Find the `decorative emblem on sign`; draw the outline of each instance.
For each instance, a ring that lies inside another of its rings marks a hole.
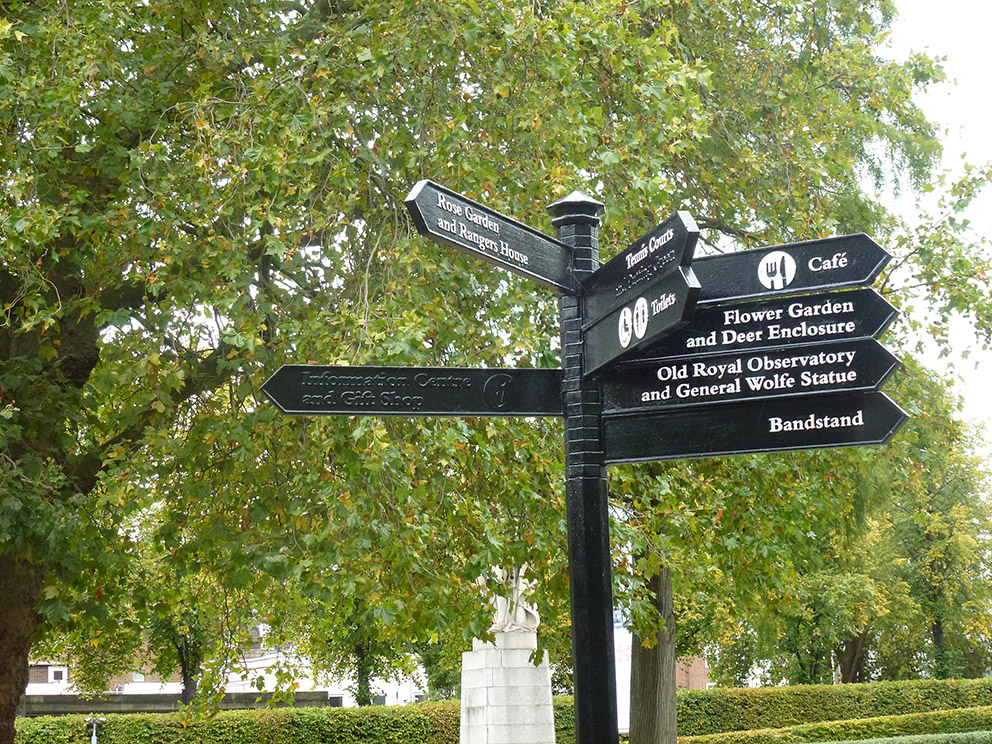
[[[759,281],[766,289],[781,290],[789,286],[795,277],[796,273],[796,263],[792,256],[782,251],[772,251],[759,263],[758,272]]]
[[[641,297],[636,302],[633,309],[633,326],[634,334],[639,340],[644,338],[647,330],[649,315],[647,299]]]
[[[627,307],[620,312],[618,327],[618,337],[621,347],[626,348],[629,346],[633,335],[633,318],[631,309]]]
[[[519,388],[514,385],[514,378],[508,374],[500,373],[489,378],[484,385],[484,395],[487,403],[496,411],[503,411],[516,404],[519,397]]]

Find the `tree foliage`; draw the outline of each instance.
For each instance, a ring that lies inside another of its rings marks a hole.
[[[556,303],[547,291],[414,237],[401,199],[414,182],[428,176],[537,227],[547,226],[543,206],[578,186],[609,205],[601,246],[607,258],[677,207],[691,210],[712,246],[744,245],[865,230],[888,238],[894,226],[862,180],[894,162],[908,187],[926,183],[938,146],[911,95],[941,73],[927,57],[887,63],[875,52],[893,10],[889,0],[756,4],[740,1],[450,3],[264,0],[254,4],[108,0],[88,5],[10,0],[0,3],[0,307],[0,474],[0,574],[20,577],[17,591],[4,592],[0,656],[25,661],[28,639],[93,619],[135,617],[119,593],[134,582],[138,535],[148,535],[182,587],[207,566],[212,610],[237,606],[271,624],[277,638],[304,630],[330,665],[371,641],[402,656],[407,642],[432,642],[455,626],[467,637],[484,632],[489,610],[477,580],[490,565],[530,564],[544,621],[560,628],[566,592],[560,424],[555,421],[286,418],[259,397],[258,385],[282,363],[557,367]],[[664,564],[706,588],[730,572],[766,592],[792,570],[785,540],[801,538],[807,514],[841,496],[818,481],[830,457],[794,455],[671,468],[620,469],[617,492],[643,562],[624,575],[633,590]],[[942,306],[988,319],[988,295],[980,271],[967,243],[947,222],[951,243],[936,251],[929,236],[909,233],[895,241],[900,263],[892,284],[936,287]],[[26,674],[20,661],[0,676],[0,720],[8,722]],[[217,634],[205,654],[223,661],[237,633]],[[978,171],[952,195],[960,202],[985,175]],[[175,607],[178,593],[165,586],[156,601]]]
[[[987,669],[992,627],[987,622],[992,586],[988,578],[990,509],[987,470],[975,453],[973,434],[952,416],[955,409],[944,382],[914,366],[903,377],[900,389],[914,404],[915,416],[889,449],[863,461],[868,473],[863,515],[844,524],[826,523],[813,537],[808,559],[797,572],[786,602],[775,614],[759,607],[740,615],[740,627],[752,643],[720,646],[718,674],[724,682],[742,682],[759,667],[764,667],[763,678],[770,683],[808,684],[896,679],[977,677]],[[858,488],[858,472],[842,461],[832,475],[847,488]]]

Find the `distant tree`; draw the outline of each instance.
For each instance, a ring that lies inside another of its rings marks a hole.
[[[992,590],[988,566],[992,550],[987,470],[976,454],[977,440],[954,416],[956,408],[945,382],[913,365],[903,377],[899,396],[915,414],[903,434],[887,451],[869,454],[860,470],[835,470],[832,477],[852,490],[864,489],[863,512],[825,530],[812,542],[815,549],[798,572],[786,601],[774,609],[756,608],[742,614],[750,643],[721,642],[717,665],[718,679],[739,682],[760,666],[766,682],[800,684],[863,681],[882,679],[976,677],[987,671],[992,628],[988,621]]]

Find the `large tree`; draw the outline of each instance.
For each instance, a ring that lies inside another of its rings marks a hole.
[[[721,2],[672,4],[666,10],[678,30],[684,57],[713,71],[704,92],[706,136],[689,148],[673,176],[684,204],[695,212],[708,242],[718,250],[860,231],[871,233],[898,256],[881,285],[891,300],[906,310],[930,307],[931,335],[940,337],[952,310],[970,314],[984,336],[990,309],[983,262],[956,214],[989,174],[971,173],[948,190],[941,215],[915,229],[900,225],[883,207],[875,186],[926,190],[939,146],[934,131],[911,100],[914,92],[943,75],[935,62],[919,55],[901,63],[884,60],[879,51],[895,9],[890,2],[816,2],[763,4]],[[664,673],[658,685],[674,686],[673,642],[686,650],[698,649],[708,622],[705,613],[725,614],[718,597],[735,589],[740,602],[777,607],[779,598],[786,602],[798,567],[816,549],[807,534],[821,532],[824,519],[854,521],[857,495],[832,486],[831,475],[847,461],[854,472],[869,472],[861,454],[814,454],[660,467],[638,465],[629,475],[615,468],[615,479],[631,483],[625,529],[632,530],[631,600],[648,653],[635,654]],[[674,741],[675,721],[648,714],[643,727],[637,711],[645,709],[633,690],[630,733],[634,742]],[[657,633],[658,619],[674,606],[671,622],[684,623],[684,631]],[[769,514],[772,503],[788,507]],[[643,700],[657,699],[650,687]]]
[[[136,3],[110,0],[80,7],[50,2],[8,2],[0,6],[0,142],[3,186],[0,294],[4,315],[0,391],[4,408],[0,644],[0,741],[11,741],[13,710],[25,683],[29,643],[55,625],[89,615],[104,621],[131,562],[135,520],[159,517],[158,538],[178,567],[209,563],[232,592],[254,591],[274,608],[294,609],[309,600],[334,609],[326,624],[348,620],[357,596],[386,633],[415,609],[440,625],[468,613],[472,630],[482,631],[487,607],[472,580],[492,564],[529,561],[547,597],[562,596],[558,424],[479,421],[424,422],[352,420],[300,422],[278,417],[256,392],[265,375],[285,361],[557,366],[555,302],[547,292],[413,239],[401,199],[413,182],[429,175],[540,225],[545,204],[614,163],[612,138],[644,144],[642,193],[654,190],[667,143],[696,137],[697,70],[666,48],[672,38],[611,7],[394,3]],[[562,602],[542,602],[551,615]]]

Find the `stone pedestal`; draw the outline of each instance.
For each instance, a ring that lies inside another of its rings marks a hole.
[[[472,651],[464,653],[462,659],[460,744],[554,744],[555,739],[550,670],[547,658],[537,667],[529,660],[537,645],[536,632],[514,632],[495,633],[495,645],[475,640]]]

